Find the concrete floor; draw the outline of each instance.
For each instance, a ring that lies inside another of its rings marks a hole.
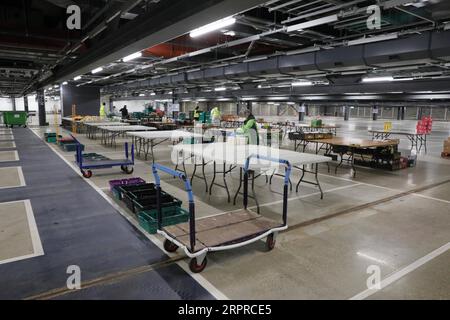
[[[368,267],[375,266],[379,268],[382,279],[386,279],[387,286],[364,297],[370,299],[450,299],[450,272],[448,268],[450,237],[450,161],[440,158],[443,140],[450,135],[450,123],[434,122],[432,135],[428,138],[428,153],[419,153],[417,167],[392,172],[358,167],[356,178],[352,177],[346,165],[334,174],[335,164],[331,164],[331,173],[327,173],[326,166],[320,166],[320,181],[326,196],[321,200],[316,187],[302,184],[298,193],[294,191],[289,194],[288,215],[289,230],[278,235],[276,249],[266,253],[263,241],[242,248],[208,255],[208,266],[197,280],[217,296],[236,299],[349,299],[367,291]],[[203,181],[194,178],[193,189],[195,195],[197,217],[206,216],[240,208],[242,200],[239,196],[237,206],[227,203],[225,191],[216,187],[212,195],[206,194]],[[258,178],[255,190],[264,216],[281,220],[281,179],[275,179],[272,185],[266,185],[263,178]],[[338,136],[369,138],[368,129],[383,129],[383,121],[352,119],[346,122],[333,118],[325,119],[326,124],[334,123],[339,125]],[[108,180],[126,177],[116,168],[95,171],[90,181],[109,197]],[[117,149],[101,146],[98,140],[88,140],[82,135],[77,136],[86,146],[86,152],[100,153],[112,158],[122,158],[120,142]],[[187,203],[187,197],[180,183],[171,177],[163,175],[163,188]],[[153,182],[150,166],[151,161],[137,160],[134,175]],[[171,166],[169,145],[157,146],[157,162]],[[415,121],[393,121],[393,129],[414,129]],[[73,165],[75,155],[61,151],[59,147],[51,145],[54,150]],[[228,181],[233,194],[237,187],[239,172],[234,172]],[[133,295],[125,282],[111,290],[122,290],[125,298]],[[120,203],[121,212],[136,226],[136,218]],[[106,298],[110,295],[101,288],[94,290],[96,297]],[[400,148],[404,150],[410,149],[408,141],[401,140]],[[293,172],[292,181],[296,183],[299,178],[298,172]],[[283,148],[293,148],[292,144],[285,140]],[[431,254],[440,247],[444,251],[437,255]],[[160,246],[162,238],[151,237]],[[206,174],[211,181],[211,168],[207,168]],[[43,136],[44,129],[35,128],[36,132]]]

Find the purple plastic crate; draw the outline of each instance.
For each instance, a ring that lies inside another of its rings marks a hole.
[[[123,179],[117,180],[113,180],[109,181],[110,190],[113,192],[115,188],[115,187],[125,185],[133,185],[144,184],[147,182],[141,178],[138,177],[136,178]]]

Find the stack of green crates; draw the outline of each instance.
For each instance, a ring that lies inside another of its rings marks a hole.
[[[46,132],[44,135],[44,137],[46,141],[46,142],[51,143],[56,143],[57,141],[57,137],[56,133],[52,132]]]
[[[207,123],[210,124],[211,122],[211,116],[210,112],[201,112],[199,118],[199,122],[203,123]]]
[[[320,119],[314,119],[312,120],[311,121],[311,127],[321,127],[322,125],[322,120]]]
[[[175,206],[165,207],[161,208],[162,218],[162,225],[163,227],[177,224],[187,222],[189,219],[189,212],[181,207]],[[154,235],[157,231],[157,209],[152,210],[138,212],[138,218],[140,226],[145,229],[149,233]]]

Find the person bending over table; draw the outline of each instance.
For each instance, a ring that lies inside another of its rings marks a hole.
[[[247,117],[244,122],[243,126],[237,130],[237,133],[243,134],[248,137],[248,143],[250,144],[259,145],[259,138],[258,129],[255,117],[254,116],[250,111],[246,111]]]

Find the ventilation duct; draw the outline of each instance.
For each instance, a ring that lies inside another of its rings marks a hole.
[[[216,68],[205,69],[204,72],[204,76],[205,82],[212,81],[223,81],[225,77],[224,76],[224,68],[222,67],[218,67]]]
[[[447,31],[443,32],[436,32],[432,34],[431,39],[431,56],[435,59],[443,60],[446,61],[450,61],[450,31]]]
[[[419,64],[424,64],[431,61],[430,42],[431,33],[428,32],[423,34],[409,37],[403,39],[393,40],[382,42],[367,44],[365,46],[365,51],[364,58],[368,65],[379,67],[390,67]]]
[[[195,71],[187,73],[187,82],[190,83],[200,83],[204,81],[204,71],[202,70],[197,70],[199,71]]]
[[[315,54],[313,51],[312,53],[308,53],[296,55],[284,56],[279,57],[278,69],[281,74],[300,75],[305,75],[317,73],[317,68],[315,62]]]
[[[274,58],[250,62],[248,64],[248,71],[251,76],[258,77],[276,77],[280,76],[279,72],[278,71],[278,63],[279,59],[278,57],[274,57]]]
[[[361,44],[360,46],[344,47],[340,47],[335,49],[327,50],[320,51],[316,52],[316,63],[317,69],[325,71],[331,71],[335,72],[344,71],[351,71],[364,69],[365,62],[363,56],[364,48]]]

